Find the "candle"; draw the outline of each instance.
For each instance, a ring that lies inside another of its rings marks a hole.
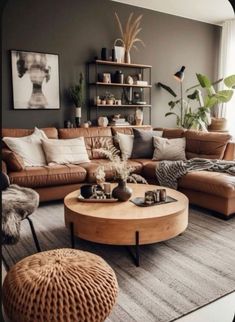
[[[81,107],[76,107],[76,117],[81,118]]]
[[[111,193],[111,184],[106,182],[106,183],[103,184],[104,188],[104,192],[107,194]]]

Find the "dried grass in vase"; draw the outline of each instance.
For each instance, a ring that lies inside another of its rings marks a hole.
[[[140,29],[140,24],[142,17],[142,15],[138,16],[137,18],[133,20],[133,13],[130,14],[127,22],[124,29],[118,15],[115,11],[115,16],[118,24],[121,35],[122,38],[118,38],[115,42],[119,40],[123,45],[125,50],[125,61],[126,63],[130,63],[130,51],[132,47],[136,49],[137,51],[137,47],[135,44],[139,42],[140,43],[144,46],[145,46],[144,42],[139,38],[137,36],[142,29],[141,27]]]

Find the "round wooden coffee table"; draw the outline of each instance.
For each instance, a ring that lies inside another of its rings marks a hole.
[[[74,247],[74,235],[86,240],[99,243],[114,245],[135,245],[135,253],[136,264],[139,265],[139,257],[138,246],[141,245],[154,243],[172,238],[182,233],[187,228],[188,222],[188,198],[183,194],[175,190],[167,188],[167,195],[176,199],[178,201],[170,203],[148,207],[139,207],[129,201],[124,202],[106,203],[92,203],[80,202],[77,198],[80,192],[79,190],[73,192],[67,195],[64,200],[65,216],[65,225],[71,229],[71,237],[72,247]],[[127,184],[132,188],[133,192],[131,199],[138,197],[144,197],[145,191],[163,188],[154,185],[136,184]]]

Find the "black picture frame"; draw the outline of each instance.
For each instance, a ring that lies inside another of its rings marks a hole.
[[[34,51],[14,49],[10,49],[11,63],[12,87],[12,92],[13,110],[60,110],[60,85],[59,62],[59,55],[54,53],[49,53]]]

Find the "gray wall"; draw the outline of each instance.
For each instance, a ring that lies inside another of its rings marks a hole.
[[[184,83],[185,87],[195,84],[195,72],[204,73],[213,78],[216,71],[216,61],[220,28],[216,26],[135,7],[106,0],[42,0],[38,1],[26,0],[8,0],[3,13],[2,62],[2,99],[3,127],[22,127],[29,128],[36,125],[40,127],[51,126],[63,126],[64,119],[73,119],[73,105],[65,93],[80,71],[85,71],[85,63],[100,53],[101,46],[111,48],[115,39],[120,35],[114,17],[114,12],[117,11],[121,20],[125,21],[131,12],[137,14],[143,14],[141,37],[146,45],[145,49],[139,46],[139,51],[133,50],[131,54],[132,61],[152,65],[152,84],[160,81],[169,85],[178,91],[178,85],[172,76],[182,65],[186,65],[186,74]],[[60,86],[61,110],[13,110],[12,95],[10,57],[9,49],[18,49],[52,53],[58,53],[60,61]],[[160,89],[152,88],[152,125],[157,126],[175,126],[175,119],[170,117],[165,118],[164,114],[168,110],[167,103],[170,97]],[[83,121],[87,116],[85,106],[83,112]]]

